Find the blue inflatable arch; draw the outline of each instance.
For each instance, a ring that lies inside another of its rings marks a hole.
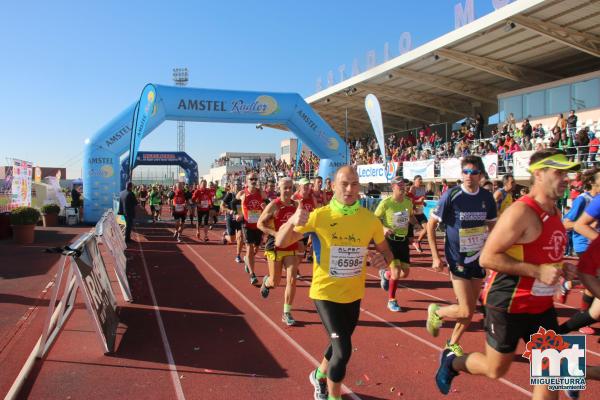
[[[144,88],[144,92],[152,95],[151,108],[145,107],[147,113],[142,117],[143,125],[139,123],[139,116],[136,130],[138,141],[150,133],[165,120],[173,120],[207,122],[278,124],[285,125],[320,158],[319,175],[331,177],[339,166],[346,164],[346,144],[340,137],[303,99],[299,94],[289,93],[247,92],[155,85],[149,84]],[[132,123],[137,102],[130,106],[97,132],[86,144],[84,152],[83,177],[84,217],[85,223],[94,223],[98,221],[106,209],[112,207],[113,196],[119,192],[120,182],[121,156],[130,151],[132,132]]]
[[[155,166],[176,165],[181,167],[185,172],[186,183],[191,184],[196,184],[199,180],[198,166],[195,160],[186,153],[184,152],[138,152],[135,161],[134,167],[145,165],[146,166]],[[129,157],[125,157],[121,163],[120,176],[120,187],[122,191],[125,188],[127,180],[129,179],[130,163]]]

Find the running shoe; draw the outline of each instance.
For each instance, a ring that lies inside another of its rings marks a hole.
[[[245,272],[249,274],[250,272],[249,264],[248,259],[248,257],[246,256],[244,256],[244,266]]]
[[[302,275],[298,272],[296,276],[297,281],[298,280],[301,280],[302,279]]]
[[[456,356],[450,349],[444,349],[441,355],[440,361],[440,365],[437,371],[435,378],[437,386],[441,393],[448,394],[450,390],[453,378],[459,374],[452,369],[452,363]]]
[[[389,281],[385,276],[386,269],[380,269],[379,271],[380,281],[380,285],[383,290],[387,292],[389,289]]]
[[[387,306],[388,310],[392,311],[393,312],[401,312],[402,310],[400,306],[398,304],[396,299],[392,299],[394,300],[389,300]]]
[[[268,275],[265,275],[263,278],[262,284],[260,289],[260,293],[262,297],[266,299],[269,295],[270,289],[271,288],[267,287],[267,281],[269,277]]]
[[[567,281],[563,279],[562,278],[560,285],[559,284],[559,289],[556,293],[556,301],[562,304],[565,304],[570,291],[568,287],[567,286]]]
[[[209,230],[212,230],[213,229],[213,225],[209,225]]]
[[[317,369],[311,371],[309,375],[309,380],[314,388],[314,400],[328,400],[328,396],[327,379],[317,379],[316,375]]]
[[[589,326],[587,326],[580,328],[578,331],[583,334],[588,335],[593,335],[595,332],[594,328],[593,328]]]
[[[295,325],[296,322],[292,316],[290,312],[284,312],[282,315],[282,322],[286,324],[287,326],[291,326]]]
[[[428,306],[428,316],[426,324],[426,329],[433,337],[437,337],[439,334],[439,330],[443,322],[442,318],[437,315],[437,311],[439,308],[438,304],[432,303]]]
[[[423,252],[420,242],[413,242],[413,246],[417,252],[418,253],[420,254],[423,253]]]
[[[222,240],[223,245],[227,245],[227,240],[223,235]]]
[[[207,238],[206,236],[204,239],[204,242],[208,242],[209,240],[208,236]]]
[[[238,263],[242,263],[242,260],[240,256],[238,254],[235,258],[235,262]]]
[[[446,343],[445,349],[449,349],[450,350],[459,357],[464,355],[464,352],[462,348],[458,343],[450,344],[448,339],[448,341]]]
[[[564,392],[566,396],[570,399],[579,399],[580,395],[580,391],[576,390],[565,390]]]
[[[252,285],[256,285],[258,283],[258,279],[254,273],[252,273],[250,279],[251,286]]]
[[[182,241],[180,237],[178,235],[177,240],[178,243],[182,243]]]

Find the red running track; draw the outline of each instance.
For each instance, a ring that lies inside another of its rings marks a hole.
[[[184,230],[184,242],[178,245],[173,238],[171,223],[138,225],[135,244],[128,251],[130,261],[128,271],[135,303],[123,303],[115,280],[113,287],[119,299],[121,323],[116,353],[108,357],[102,354],[80,296],[79,305],[43,363],[38,364],[24,386],[21,397],[34,399],[119,398],[172,399],[251,399],[284,397],[298,399],[312,399],[312,388],[307,378],[326,346],[327,337],[312,303],[308,298],[309,276],[299,282],[293,313],[299,325],[287,328],[280,321],[283,304],[283,287],[272,291],[268,299],[261,298],[258,287],[251,286],[242,264],[234,263],[235,246],[223,246],[220,241],[222,230],[210,231],[211,241],[206,244],[196,241],[192,227]],[[347,392],[344,398],[377,399],[431,399],[442,398],[479,399],[487,393],[497,399],[529,398],[529,364],[518,356],[506,377],[500,381],[464,375],[457,377],[448,398],[438,393],[433,379],[443,343],[450,334],[453,324],[446,322],[438,338],[431,338],[424,328],[427,306],[431,301],[450,302],[454,297],[447,275],[429,270],[430,256],[413,254],[413,269],[397,294],[404,313],[391,313],[386,309],[387,294],[380,289],[376,270],[370,269],[359,325],[353,337],[353,353],[346,378]],[[466,351],[482,350],[484,346],[481,315],[477,315],[461,342]],[[588,338],[588,364],[600,365],[600,346],[595,335]],[[573,313],[580,294],[572,293],[567,305],[557,307],[562,321]],[[581,398],[600,398],[600,383],[590,381]],[[266,262],[259,251],[256,271],[260,278],[267,271]],[[305,263],[301,265],[301,275],[310,275],[311,266]]]

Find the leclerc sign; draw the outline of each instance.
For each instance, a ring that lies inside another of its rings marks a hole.
[[[372,183],[388,183],[396,176],[398,169],[398,162],[389,162],[384,164],[377,164],[359,165],[357,168],[359,179],[359,183],[363,184]]]

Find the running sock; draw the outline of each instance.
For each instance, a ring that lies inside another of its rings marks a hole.
[[[327,377],[327,375],[319,370],[321,369],[317,367],[315,375],[317,379],[321,380],[322,379],[326,379]]]
[[[384,274],[385,278],[388,280],[392,279],[391,278],[391,274],[389,270],[386,270]]]
[[[291,312],[292,306],[291,304],[284,304],[284,313],[288,313]]]
[[[565,334],[574,331],[597,322],[597,321],[592,318],[588,309],[577,313],[573,316],[567,321],[559,326],[557,333],[561,334]]]
[[[392,300],[396,298],[396,292],[398,284],[398,280],[391,279],[390,281],[389,279],[389,299]]]
[[[581,304],[581,311],[585,311],[589,309],[594,299],[594,297],[586,294],[587,293],[583,293],[582,295]]]

